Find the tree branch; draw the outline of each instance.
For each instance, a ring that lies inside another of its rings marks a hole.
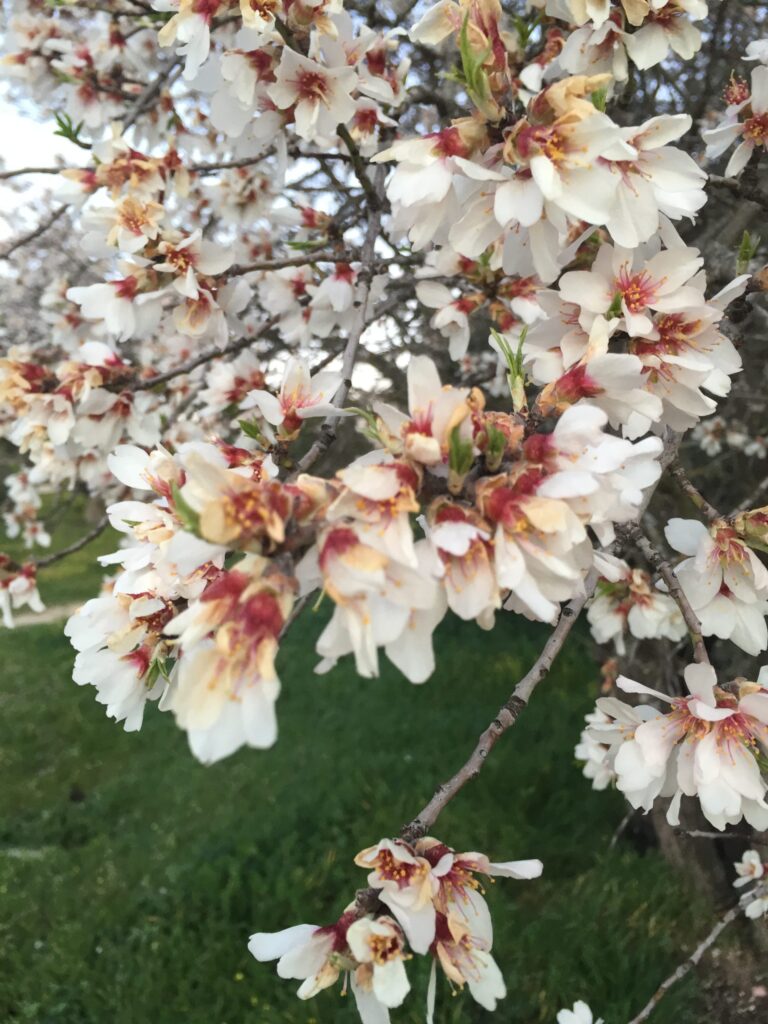
[[[723,518],[717,510],[706,499],[690,480],[686,474],[680,462],[676,460],[670,464],[669,471],[683,491],[697,508],[711,521]]]
[[[40,223],[37,227],[27,234],[22,236],[11,242],[9,246],[0,254],[0,259],[8,259],[15,251],[44,234],[50,228],[60,219],[69,208],[68,203],[56,208],[49,217]]]
[[[150,378],[143,378],[127,386],[127,390],[136,391],[147,390],[184,374],[188,374],[200,366],[215,359],[238,353],[253,344],[263,333],[274,325],[276,320],[272,319],[265,323],[258,334],[245,336],[230,343],[223,348],[218,348],[207,350],[183,364]]]
[[[670,595],[679,607],[689,633],[693,647],[695,662],[709,664],[709,658],[703,638],[701,624],[690,604],[671,565],[661,555],[643,533],[639,525],[634,523],[617,527],[617,533],[631,539],[641,552],[651,566],[663,579]]]
[[[402,838],[412,841],[426,834],[445,807],[468,782],[478,776],[491,750],[502,735],[514,725],[539,683],[546,677],[586,603],[593,593],[598,579],[596,571],[592,570],[584,582],[584,593],[571,600],[563,609],[559,619],[533,666],[518,683],[493,720],[480,736],[470,756],[448,781],[440,785],[430,800],[401,832]]]
[[[628,1024],[641,1024],[648,1019],[660,1001],[670,988],[688,974],[700,961],[708,949],[716,942],[723,930],[739,916],[740,908],[736,905],[728,910],[726,914],[720,919],[707,936],[693,952],[659,987],[645,1007]]]
[[[717,188],[729,191],[739,197],[755,203],[768,210],[768,194],[758,187],[740,179],[713,175],[709,175],[708,183]]]
[[[35,565],[37,569],[45,568],[74,553],[82,549],[102,534],[109,524],[108,516],[105,514],[91,530],[67,547],[44,557],[36,561]]]
[[[359,276],[360,290],[355,320],[351,326],[342,358],[342,383],[333,400],[333,406],[341,408],[350,390],[352,374],[361,337],[369,323],[368,310],[373,272],[375,247],[381,226],[382,212],[380,206],[370,209],[365,239],[359,256],[362,266]],[[331,414],[322,423],[318,437],[296,466],[296,474],[306,472],[332,445],[336,437],[335,426],[340,416]],[[384,167],[377,167],[372,185],[375,190],[381,187],[386,171]]]

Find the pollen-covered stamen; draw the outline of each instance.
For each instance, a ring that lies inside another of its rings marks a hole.
[[[745,140],[757,145],[767,146],[768,142],[768,113],[764,113],[754,115],[745,121],[743,134]]]
[[[621,295],[627,310],[631,313],[641,313],[653,302],[656,297],[659,288],[665,279],[655,280],[644,270],[634,274],[630,273],[628,265],[624,264],[615,279],[615,288]]]
[[[122,201],[119,208],[118,223],[133,234],[139,235],[143,233],[145,228],[153,225],[155,219],[149,205],[142,203],[130,196]]]
[[[382,880],[395,882],[399,888],[407,888],[414,880],[424,878],[429,868],[428,864],[421,860],[415,863],[397,859],[389,849],[381,849],[378,854],[375,861],[375,866],[377,873]]]
[[[372,107],[358,109],[354,117],[354,126],[361,134],[366,135],[372,134],[376,129],[378,122],[378,115],[376,109]]]
[[[267,19],[274,17],[274,16],[279,7],[279,0],[247,0],[247,5],[249,9],[262,18]]]
[[[434,151],[436,155],[443,157],[449,157],[453,156],[468,157],[470,154],[470,149],[462,137],[461,133],[457,127],[450,127],[435,134],[434,138],[435,140]]]
[[[373,964],[382,965],[402,958],[402,943],[394,932],[383,936],[372,932],[367,939]]]
[[[748,551],[744,543],[733,528],[722,523],[715,525],[711,530],[711,534],[714,545],[709,557],[710,561],[718,563],[722,566],[730,564],[742,565],[748,561]]]
[[[732,72],[730,80],[723,92],[723,99],[728,106],[741,104],[750,98],[750,90],[747,82]]]
[[[314,103],[322,103],[329,107],[330,88],[327,77],[319,72],[302,68],[293,82],[299,101],[306,101]]]
[[[651,354],[659,354],[678,355],[691,344],[691,340],[696,337],[701,328],[701,321],[697,319],[688,319],[684,313],[663,314],[655,320],[654,326],[659,336],[657,340],[639,339],[633,339],[630,344],[630,352],[638,355]]]
[[[327,533],[320,550],[319,561],[320,566],[323,570],[327,571],[330,560],[342,556],[360,544],[357,534],[349,527],[340,527],[331,530]]]
[[[119,298],[130,299],[134,298],[138,291],[138,281],[136,277],[132,275],[122,279],[111,282],[115,289],[116,293]]]
[[[563,404],[567,405],[572,404],[582,398],[589,398],[602,394],[605,390],[589,373],[587,364],[577,364],[570,369],[556,381],[544,390],[541,404],[545,407],[553,408],[558,405]]]
[[[190,267],[195,267],[197,260],[197,254],[188,247],[172,248],[170,246],[164,254],[164,258],[165,262],[171,264],[179,274],[185,274]]]

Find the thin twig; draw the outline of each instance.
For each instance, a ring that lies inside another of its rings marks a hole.
[[[138,98],[124,120],[122,126],[123,133],[134,124],[141,115],[156,99],[166,84],[171,84],[173,80],[181,72],[181,59],[177,57],[170,62],[165,68],[160,71],[155,79]]]
[[[361,337],[369,323],[368,310],[373,272],[375,246],[380,230],[382,214],[381,207],[370,209],[365,239],[360,254],[361,270],[358,277],[360,288],[355,319],[350,328],[342,359],[342,383],[333,400],[333,404],[337,409],[342,407],[350,390],[353,370]],[[323,422],[316,440],[297,464],[296,474],[306,472],[331,446],[335,439],[338,414],[330,414]],[[383,183],[386,170],[380,166],[375,173],[373,187],[379,189]]]
[[[62,217],[69,208],[68,203],[58,207],[43,221],[34,229],[25,235],[21,236],[12,242],[0,255],[0,259],[8,259],[15,251],[44,234],[50,228]]]
[[[539,683],[546,677],[586,603],[594,591],[598,577],[594,569],[585,580],[583,593],[572,600],[562,609],[560,617],[533,666],[518,683],[493,720],[480,736],[470,756],[448,781],[440,785],[429,801],[401,833],[404,838],[411,841],[425,835],[445,807],[462,788],[479,774],[491,750],[502,735],[514,725]]]
[[[683,491],[697,508],[711,521],[723,518],[719,512],[707,500],[689,479],[679,461],[676,460],[670,464],[669,471]]]
[[[367,173],[365,163],[356,144],[345,124],[338,124],[337,133],[344,142],[348,149],[355,174],[361,184],[370,208],[375,211],[380,211],[384,206],[384,202],[379,190],[380,186],[371,181]],[[377,175],[377,181],[381,176]]]
[[[240,276],[250,272],[278,270],[289,267],[310,265],[314,263],[325,262],[340,264],[350,263],[357,258],[357,254],[350,252],[346,252],[339,254],[305,252],[304,254],[272,260],[258,261],[250,264],[234,265],[228,270],[228,276]]]
[[[677,833],[693,838],[725,840],[754,840],[754,836],[747,833],[731,832],[714,832],[698,830],[674,829]]]
[[[47,175],[58,174],[65,170],[77,169],[79,168],[70,168],[64,165],[59,166],[35,167],[24,167],[0,172],[0,180],[8,180],[18,176],[30,174],[38,174]]]
[[[758,187],[740,179],[713,175],[709,175],[708,184],[723,190],[729,191],[739,197],[755,203],[768,210],[768,194]]]
[[[216,348],[207,350],[190,360],[174,368],[149,378],[143,378],[127,386],[127,390],[135,391],[151,389],[174,378],[191,372],[200,366],[215,359],[238,353],[253,344],[265,331],[273,326],[277,322],[273,319],[263,324],[258,334],[245,336],[230,343],[223,348]]]
[[[669,989],[689,973],[700,961],[708,949],[716,942],[723,930],[739,916],[741,908],[737,905],[728,910],[726,914],[720,919],[707,936],[694,951],[659,987],[645,1007],[628,1024],[641,1024],[648,1019],[660,1001]]]
[[[636,523],[623,525],[617,528],[617,534],[622,534],[632,540],[652,567],[663,579],[670,595],[678,606],[688,629],[693,647],[694,659],[697,663],[709,664],[709,659],[703,638],[701,624],[685,594],[672,567],[655,548]]]
[[[637,809],[630,807],[615,830],[609,843],[608,850],[613,850],[629,825],[632,819],[637,814]]]
[[[109,524],[108,516],[105,514],[91,530],[69,546],[42,558],[36,561],[35,564],[38,569],[45,568],[66,557],[82,549],[102,534]]]

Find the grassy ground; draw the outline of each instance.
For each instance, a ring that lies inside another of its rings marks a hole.
[[[281,981],[246,953],[247,934],[309,920],[321,925],[333,919],[365,877],[351,862],[357,850],[398,829],[458,762],[536,652],[544,632],[510,617],[490,636],[452,620],[438,633],[438,672],[426,686],[413,687],[389,670],[376,681],[358,680],[347,663],[326,677],[314,677],[311,644],[321,625],[317,615],[306,614],[281,651],[280,740],[270,752],[245,751],[210,769],[194,763],[170,715],[149,714],[142,733],[127,735],[103,715],[89,688],[78,689],[70,680],[72,654],[57,624],[0,635],[0,777],[0,1020],[41,1024],[345,1024],[355,1019],[353,1008],[334,991],[304,1005],[292,995],[297,983]],[[542,857],[546,874],[537,882],[500,881],[488,894],[496,928],[495,950],[510,992],[494,1018],[501,1024],[551,1023],[558,1008],[583,997],[611,1024],[624,1024],[709,926],[710,917],[681,878],[653,853],[641,856],[622,844],[609,853],[607,845],[624,809],[617,795],[592,793],[570,754],[594,694],[594,673],[584,641],[577,636],[519,724],[494,752],[481,776],[446,810],[435,833],[459,849],[482,849],[497,859]],[[654,1017],[656,1024],[692,1024],[701,1020],[694,980],[670,994]],[[440,987],[437,1024],[495,1020],[462,995],[453,999]],[[412,962],[410,972],[416,992],[406,1009],[393,1013],[394,1024],[422,1022],[425,977]],[[82,595],[94,580],[83,559],[58,586],[59,601]]]
[[[119,535],[109,528],[82,549],[41,571],[38,583],[42,599],[46,605],[61,605],[86,599],[96,593],[103,572],[96,561],[98,556],[114,551],[118,544]],[[35,548],[33,552],[26,548],[20,538],[9,540],[0,529],[0,550],[20,562],[39,559],[69,546],[92,529],[100,517],[102,511],[91,508],[84,499],[78,498],[70,504],[69,497],[64,495],[61,509],[55,507],[49,498],[44,507],[52,521],[49,528],[53,541],[49,549]]]

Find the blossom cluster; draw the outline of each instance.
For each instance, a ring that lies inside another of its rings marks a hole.
[[[374,909],[368,912],[359,899],[348,906],[336,923],[322,927],[303,923],[275,933],[256,933],[250,937],[249,950],[258,961],[277,960],[277,972],[281,978],[302,980],[297,995],[305,1000],[337,982],[342,974],[348,979],[363,1024],[387,1024],[390,1008],[400,1007],[410,990],[405,963],[414,955],[429,956],[432,964],[427,999],[427,1022],[434,1021],[438,967],[457,990],[467,986],[472,997],[487,1010],[494,1010],[507,991],[500,971],[491,954],[494,932],[479,876],[528,880],[540,876],[543,866],[539,859],[496,863],[477,852],[458,853],[435,838],[425,837],[411,843],[398,839],[385,839],[356,855],[355,864],[369,870],[367,897],[372,897]]]
[[[705,203],[706,174],[685,137],[694,124],[688,113],[627,113],[613,100],[631,93],[630,75],[699,51],[704,0],[531,0],[524,15],[512,17],[497,0],[445,0],[418,7],[403,26],[339,0],[152,0],[95,10],[91,4],[13,1],[2,66],[18,94],[55,113],[59,135],[73,145],[74,165],[47,169],[78,252],[36,296],[40,338],[21,336],[12,317],[1,326],[0,435],[18,454],[2,510],[7,533],[28,546],[50,546],[47,503],[62,490],[101,500],[120,545],[100,562],[115,572],[64,628],[76,652],[74,676],[126,731],[140,730],[148,704],[172,714],[197,760],[210,765],[245,747],[267,749],[277,740],[278,651],[285,632],[314,594],[325,618],[315,649],[321,674],[349,656],[363,679],[379,675],[383,655],[414,685],[436,672],[435,631],[448,614],[486,629],[509,613],[558,627],[586,601],[593,638],[626,657],[629,637],[683,643],[690,632],[697,659],[684,673],[686,693],[669,695],[619,675],[618,689],[662,701],[665,710],[604,695],[590,714],[577,753],[596,789],[615,785],[636,809],[669,797],[668,821],[677,823],[682,796],[695,798],[718,831],[741,820],[768,829],[768,678],[717,680],[702,638],[726,639],[752,657],[768,649],[768,509],[755,508],[699,519],[671,518],[663,535],[679,559],[657,578],[640,566],[627,544],[681,435],[690,430],[708,453],[737,436],[713,416],[744,365],[725,311],[756,285],[743,258],[736,273],[704,271],[706,252],[683,239]],[[251,936],[250,951],[298,982],[301,999],[348,978],[363,1024],[383,1024],[409,994],[409,958],[430,957],[427,1020],[434,1020],[438,970],[490,1011],[507,991],[493,956],[491,919],[478,876],[538,877],[540,861],[497,863],[406,831],[357,854],[370,886],[328,927],[305,925]],[[748,48],[752,79],[731,78],[723,122],[704,132],[709,161],[736,145],[725,176],[755,167],[768,138],[768,46],[759,39]],[[42,611],[35,565],[0,556],[0,609],[7,626],[20,606]],[[756,884],[745,909],[754,918],[768,909],[762,861],[749,853],[737,873]],[[558,1013],[558,1024],[593,1024],[582,1001]],[[350,436],[345,457],[322,463],[343,424]]]
[[[744,852],[741,861],[734,865],[738,877],[733,884],[736,888],[743,889],[746,885],[754,886],[748,891],[743,891],[739,902],[744,908],[745,915],[752,919],[757,919],[768,913],[768,888],[765,881],[768,866],[758,851],[751,849]]]
[[[303,474],[281,481],[274,459],[258,448],[190,441],[171,451],[122,446],[108,459],[110,470],[126,488],[149,492],[148,500],[121,500],[108,509],[111,524],[125,536],[126,546],[101,561],[122,566],[111,593],[86,604],[66,627],[79,652],[75,679],[94,684],[110,715],[137,729],[146,700],[159,697],[161,709],[171,708],[198,758],[215,761],[243,745],[268,746],[275,740],[274,704],[280,689],[273,665],[278,641],[296,599],[319,589],[333,602],[333,613],[317,644],[321,672],[352,653],[360,676],[378,675],[380,648],[411,682],[423,683],[435,669],[431,634],[448,611],[489,629],[501,607],[547,623],[557,620],[560,603],[581,593],[595,554],[588,527],[605,542],[612,540],[614,524],[632,520],[647,488],[658,478],[660,442],[652,437],[635,443],[606,433],[606,413],[588,403],[578,403],[561,415],[553,431],[523,437],[523,425],[514,415],[486,411],[479,391],[442,385],[430,359],[416,356],[408,368],[409,412],[380,403],[371,416],[370,432],[380,445],[326,481]],[[303,377],[296,363],[289,370],[279,396],[255,388],[241,403],[264,418],[260,436],[274,425],[290,438],[309,414],[322,412],[339,379]],[[117,677],[117,658],[125,688],[118,702],[110,697]],[[412,516],[418,515],[420,537],[414,534]],[[161,695],[159,673],[168,683]]]
[[[599,789],[613,781],[633,807],[649,811],[658,796],[671,798],[666,817],[670,824],[678,824],[681,796],[696,797],[706,818],[719,830],[744,819],[760,832],[768,827],[767,785],[762,776],[762,765],[768,749],[768,691],[765,667],[755,683],[741,678],[720,685],[712,666],[694,663],[685,669],[684,678],[688,695],[674,698],[621,675],[616,684],[625,692],[652,696],[670,707],[664,714],[650,704],[630,705],[611,696],[598,699],[595,713],[588,717],[588,727],[579,752],[586,761],[585,773]]]

